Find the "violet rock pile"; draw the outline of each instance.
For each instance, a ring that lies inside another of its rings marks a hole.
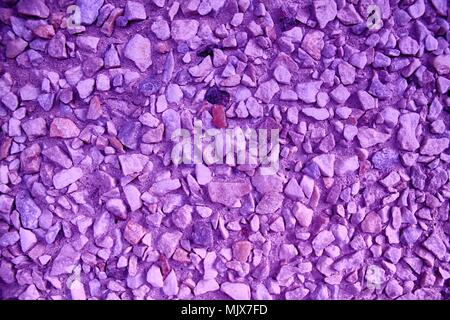
[[[450,96],[449,12],[447,0],[132,0],[2,0],[0,10],[0,299],[446,299],[450,298],[449,209],[450,185]],[[279,163],[274,174],[263,174],[260,164],[177,164],[172,160],[172,134],[180,128],[192,133],[200,121],[205,129],[252,128],[279,129]]]

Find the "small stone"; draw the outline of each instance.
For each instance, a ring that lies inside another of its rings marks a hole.
[[[95,84],[95,80],[93,79],[86,79],[78,82],[78,83],[76,86],[78,93],[81,99],[85,99],[86,98],[93,92]]]
[[[154,195],[158,195],[160,196],[164,195],[181,187],[181,183],[180,183],[179,179],[168,179],[166,180],[159,181],[155,183],[154,183],[150,189],[150,193],[151,191]]]
[[[203,279],[199,281],[194,289],[194,294],[195,296],[199,296],[209,292],[211,292],[219,290],[220,286],[219,285],[215,279]]]
[[[402,37],[399,41],[399,48],[402,54],[409,55],[414,55],[418,52],[419,48],[419,45],[416,40],[408,36],[404,36],[406,37]]]
[[[238,261],[242,262],[246,262],[250,254],[253,247],[252,243],[248,241],[238,241],[233,244],[233,258]]]
[[[313,247],[315,251],[320,251],[324,249],[330,245],[335,239],[335,238],[332,232],[328,230],[321,230],[323,231],[319,232],[312,242],[312,247]]]
[[[241,283],[237,283],[225,282],[220,285],[220,290],[226,294],[234,300],[250,300],[250,288],[247,284]]]
[[[316,101],[316,97],[319,92],[320,88],[322,85],[323,81],[309,81],[307,82],[302,82],[297,84],[296,87],[296,91],[299,99],[304,102],[307,103],[315,103]]]
[[[147,273],[146,279],[149,284],[156,288],[162,288],[164,284],[163,277],[160,268],[154,264],[149,268],[149,269]]]
[[[360,23],[364,21],[362,19],[361,17],[356,10],[353,4],[350,3],[345,6],[338,11],[337,16],[340,22],[341,22],[345,25],[355,25]]]
[[[54,118],[50,126],[50,137],[64,138],[67,139],[78,137],[80,133],[80,131],[73,121],[69,119],[65,118]]]
[[[185,205],[181,207],[172,214],[172,221],[176,227],[183,230],[185,229],[191,224],[192,220],[192,216],[193,208],[189,205]]]
[[[358,99],[362,109],[364,110],[368,110],[373,109],[376,107],[376,100],[370,94],[365,91],[361,90],[360,89],[357,93]]]
[[[69,285],[70,289],[72,300],[86,300],[86,294],[84,289],[84,285],[80,280],[76,279]]]
[[[264,109],[262,105],[258,103],[258,102],[255,98],[251,97],[249,97],[246,102],[246,108],[251,116],[254,118],[258,118],[262,117],[264,113]]]
[[[22,252],[26,253],[27,252],[37,243],[37,238],[35,234],[31,231],[23,228],[20,228],[19,233],[20,237],[20,241]]]
[[[169,296],[173,296],[177,294],[179,290],[178,283],[178,281],[174,270],[172,269],[164,281],[163,290],[164,293]]]
[[[64,188],[77,181],[82,177],[83,177],[83,173],[82,169],[77,167],[72,167],[74,168],[67,169],[63,169],[57,173],[53,176],[53,183],[56,189],[60,189]]]
[[[24,15],[34,17],[45,19],[49,17],[50,11],[48,7],[46,5],[44,1],[40,0],[20,0],[17,4],[16,8],[18,12]]]
[[[121,143],[128,148],[133,150],[137,149],[139,142],[139,138],[141,129],[141,125],[142,126],[140,122],[132,121],[126,121],[120,128],[117,136]]]
[[[400,175],[397,172],[393,171],[379,182],[387,188],[389,188],[395,185],[401,181]]]
[[[16,58],[16,57],[24,51],[28,45],[28,43],[24,40],[20,38],[16,38],[7,42],[6,51],[6,57],[12,59]]]
[[[329,112],[326,109],[322,108],[302,108],[301,111],[306,115],[320,121],[328,119],[330,115],[329,116]]]
[[[203,164],[197,164],[195,168],[196,178],[197,181],[199,185],[207,185],[211,182],[212,178],[211,170],[206,166]]]
[[[435,69],[436,69],[437,73],[441,75],[445,75],[450,74],[450,54],[445,54],[447,55],[440,55],[436,57],[432,60],[432,64]]]
[[[421,154],[432,156],[434,155],[438,155],[444,152],[449,146],[450,139],[446,138],[427,138],[421,148],[420,151]]]
[[[193,20],[179,19],[181,20],[176,20],[172,22],[171,31],[172,38],[176,41],[187,41],[194,37],[196,35],[199,28],[199,23],[197,20]]]
[[[159,251],[164,254],[167,258],[170,258],[173,254],[174,253],[183,234],[179,231],[172,231],[168,232],[165,232],[159,239],[157,247]]]
[[[20,215],[21,222],[23,227],[29,229],[34,229],[38,227],[38,222],[41,215],[41,210],[36,204],[29,194],[25,192],[19,192],[15,198],[16,208]]]
[[[122,199],[109,199],[106,203],[105,205],[107,210],[111,213],[116,217],[120,219],[126,219],[127,215],[127,209]]]
[[[166,99],[168,103],[178,103],[181,101],[183,97],[183,93],[179,85],[171,83],[171,84],[168,85],[166,91]]]
[[[330,94],[331,98],[339,104],[341,104],[345,103],[350,96],[350,93],[346,87],[341,84],[334,89],[330,92]]]
[[[324,154],[315,157],[311,160],[319,167],[321,174],[325,176],[326,177],[333,177],[334,173],[335,154]]]
[[[322,31],[312,30],[307,33],[304,37],[302,42],[301,47],[306,52],[314,59],[316,60],[320,60],[321,58],[321,52],[324,46],[324,34]]]
[[[354,83],[356,76],[356,72],[354,67],[348,63],[346,62],[341,62],[338,66],[338,71],[341,81],[342,85],[349,85]]]
[[[401,148],[408,151],[414,151],[419,148],[420,144],[416,137],[416,130],[419,123],[420,116],[416,113],[403,113],[405,114],[400,115],[399,119],[400,127],[397,134],[397,139],[399,143]]]
[[[121,63],[118,53],[114,45],[112,43],[108,48],[104,55],[104,62],[105,68],[111,68],[120,67]]]
[[[167,140],[171,140],[174,133],[176,133],[181,127],[181,119],[179,113],[172,109],[168,109],[162,113],[162,120],[165,126],[165,137]]]
[[[37,99],[39,104],[44,111],[50,111],[53,106],[55,97],[55,96],[56,95],[48,93],[50,94],[43,94],[39,95],[38,99]]]
[[[138,244],[142,238],[143,238],[146,233],[146,231],[144,227],[143,227],[138,223],[130,219],[125,227],[124,234],[124,238],[130,243],[134,245]]]
[[[281,193],[271,192],[267,192],[269,193],[265,193],[263,197],[256,207],[256,212],[259,214],[270,214],[275,212],[279,209],[281,208],[284,198],[284,197]]]
[[[142,137],[142,141],[145,143],[157,143],[162,141],[163,140],[164,128],[164,124],[160,124],[159,126],[153,129],[149,129]]]
[[[50,56],[54,58],[61,59],[66,59],[67,57],[66,42],[66,38],[64,34],[62,32],[58,31],[54,37],[49,41],[47,49]]]
[[[301,226],[306,228],[310,226],[312,221],[313,214],[313,210],[309,208],[306,207],[306,206],[299,202],[295,202],[293,209],[293,213],[295,217]]]
[[[421,17],[425,12],[425,4],[424,0],[417,0],[414,4],[409,6],[408,8],[408,12],[411,16],[413,19],[417,19]]]
[[[373,167],[379,170],[387,170],[392,167],[397,163],[398,163],[398,154],[395,150],[388,148],[383,148],[383,149],[379,151],[374,154],[371,160]]]
[[[211,201],[222,204],[226,206],[231,207],[242,197],[248,194],[252,189],[251,185],[248,181],[242,182],[223,182],[213,181],[208,184],[208,191]]]
[[[127,1],[125,8],[124,16],[129,21],[134,21],[145,20],[147,17],[145,8],[143,4],[139,2],[133,1]]]
[[[364,219],[361,224],[361,230],[364,232],[368,233],[377,234],[381,232],[382,228],[382,222],[380,217],[377,213],[373,212],[369,212]]]
[[[168,22],[163,19],[159,19],[154,22],[151,26],[151,31],[155,34],[158,39],[164,41],[169,39],[171,34],[170,33],[170,28]]]
[[[47,134],[47,131],[45,119],[41,118],[36,118],[24,122],[22,123],[22,127],[28,137],[31,138],[39,136],[43,136]]]
[[[360,145],[364,148],[368,148],[376,145],[381,143],[385,143],[391,137],[390,134],[380,132],[374,129],[366,127],[362,127],[358,129],[358,133],[357,135]]]
[[[131,211],[135,211],[141,208],[142,207],[141,194],[138,188],[131,184],[129,184],[125,186],[124,185],[123,189],[125,196],[126,199]]]
[[[285,67],[281,65],[276,67],[273,74],[275,78],[279,83],[286,84],[290,84],[291,78],[291,74],[289,70]]]
[[[39,89],[30,84],[26,84],[26,85],[21,88],[20,88],[19,92],[21,100],[24,101],[32,101],[37,99],[39,95]]]
[[[97,49],[100,38],[98,37],[86,35],[81,35],[77,37],[76,42],[76,43],[79,48],[88,52],[97,53]]]
[[[8,92],[1,98],[1,102],[9,109],[14,112],[17,108],[19,103],[18,99],[16,95],[10,92]]]
[[[438,259],[443,260],[447,252],[447,249],[443,241],[438,235],[436,232],[432,232],[434,233],[423,242],[423,246],[432,252]]]
[[[39,172],[40,167],[41,163],[40,152],[41,154],[41,147],[36,142],[29,147],[23,150],[20,156],[21,165],[21,169],[27,174],[31,174]]]
[[[141,34],[135,34],[129,41],[126,46],[124,53],[125,57],[126,57],[134,62],[136,66],[141,72],[145,72],[152,64],[151,49],[151,44],[149,39],[140,35]]]
[[[82,66],[83,74],[87,77],[92,77],[103,67],[104,63],[102,58],[96,57],[92,57],[85,59]]]
[[[100,8],[103,6],[104,0],[77,0],[77,5],[79,8],[81,15],[81,23],[85,25],[90,25],[94,23],[98,16]]]
[[[402,295],[403,293],[403,288],[396,279],[390,279],[386,285],[385,290],[386,294],[389,298],[394,299]]]
[[[335,1],[333,0],[315,0],[313,1],[314,11],[315,15],[321,29],[324,29],[328,23],[332,21],[336,18],[337,12],[337,6]]]
[[[359,164],[358,157],[356,156],[350,156],[352,157],[344,158],[338,158],[336,162],[335,163],[335,171],[336,175],[342,176],[351,173],[355,171],[359,168]]]
[[[211,247],[213,244],[214,240],[213,231],[211,227],[210,223],[201,221],[202,222],[198,222],[193,225],[193,230],[191,236],[192,243],[198,246],[205,247]]]
[[[255,93],[255,97],[261,100],[266,103],[269,103],[272,99],[273,97],[280,89],[277,83],[274,79],[273,79],[260,84],[260,85]]]
[[[131,174],[138,173],[142,172],[142,171],[149,161],[149,159],[147,156],[140,154],[124,154],[126,155],[121,155],[119,156],[119,160],[122,170],[123,174],[126,176]]]

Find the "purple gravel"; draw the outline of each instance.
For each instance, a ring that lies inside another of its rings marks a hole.
[[[0,7],[0,299],[422,299],[450,299],[449,234],[450,48],[448,1],[326,0],[289,1],[273,0],[154,0],[150,1],[86,0],[2,0]],[[262,164],[212,163],[179,164],[174,160],[172,135],[182,129],[194,138],[200,119],[204,129],[264,129],[279,130],[279,163],[274,173],[266,175]]]

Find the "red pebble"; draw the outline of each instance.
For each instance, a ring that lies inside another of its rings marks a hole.
[[[212,108],[213,124],[218,128],[226,128],[227,126],[227,119],[225,114],[224,107],[221,105],[214,105]]]

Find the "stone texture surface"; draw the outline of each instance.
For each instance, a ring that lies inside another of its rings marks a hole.
[[[449,299],[450,101],[450,63],[448,2],[443,0],[373,1],[313,0],[309,1],[139,0],[5,0],[0,3],[0,252],[0,299],[62,300],[233,299],[378,300]]]

